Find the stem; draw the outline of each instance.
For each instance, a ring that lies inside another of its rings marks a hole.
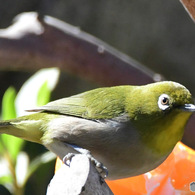
[[[15,164],[11,158],[10,155],[9,151],[8,151],[6,146],[5,145],[3,141],[1,141],[1,143],[4,149],[4,153],[3,155],[7,161],[9,166],[9,169],[13,179],[13,192],[11,192],[15,195],[24,195],[24,186],[19,186],[17,180],[17,179],[15,171]]]
[[[15,195],[24,195],[24,187],[21,186],[20,188],[19,185],[15,192]]]

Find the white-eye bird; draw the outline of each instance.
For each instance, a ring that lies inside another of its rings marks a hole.
[[[95,159],[107,167],[109,172],[108,179],[116,179],[134,176],[150,171],[160,165],[167,157],[171,152],[176,144],[182,137],[184,132],[184,128],[191,115],[195,110],[191,93],[182,85],[175,82],[167,81],[140,86],[120,86],[100,88],[89,91],[73,96],[51,102],[44,106],[30,110],[36,113],[10,120],[0,122],[0,133],[4,133],[16,136],[26,140],[38,143],[43,145],[62,159],[66,156],[68,152],[74,152],[76,147],[85,149],[90,152]]]

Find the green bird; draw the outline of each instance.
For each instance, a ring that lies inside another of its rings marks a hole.
[[[73,96],[51,102],[44,106],[29,110],[35,112],[29,115],[10,120],[0,122],[0,133],[4,133],[16,136],[26,140],[38,143],[43,145],[62,159],[70,152],[83,152],[91,155],[92,160],[96,159],[95,162],[100,162],[107,167],[109,172],[108,179],[116,179],[134,176],[145,173],[159,166],[169,155],[178,141],[182,139],[186,123],[195,110],[191,93],[182,85],[175,82],[167,81],[140,86],[119,86],[100,88],[89,91]]]

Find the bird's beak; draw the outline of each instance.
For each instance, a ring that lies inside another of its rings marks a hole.
[[[195,105],[193,104],[186,104],[180,108],[184,111],[191,112],[195,112]]]

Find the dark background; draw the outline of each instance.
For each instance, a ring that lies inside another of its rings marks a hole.
[[[0,0],[1,5],[0,8],[0,27],[3,28],[9,26],[15,16],[21,12],[30,11],[39,11],[40,13],[50,15],[76,26],[80,27],[83,30],[99,38],[139,61],[153,70],[162,74],[169,80],[172,80],[180,82],[192,90],[195,95],[195,90],[193,87],[195,83],[194,75],[195,65],[194,67],[195,57],[195,40],[194,36],[195,32],[195,25],[179,1],[172,0],[168,1],[159,0],[150,2],[141,0],[134,1],[132,0],[117,0],[107,1],[101,0],[97,1],[83,0],[74,0],[70,1],[66,0],[15,0],[14,3],[10,0],[5,1]]]
[[[191,19],[179,1],[173,0],[168,1],[158,0],[145,1],[141,0],[114,0],[110,1],[100,0],[97,1],[87,0],[17,0],[13,1],[9,0],[0,0],[0,28],[5,28],[9,26],[16,15],[23,12],[34,11],[55,17],[80,28],[84,31],[95,36],[121,51],[132,57],[146,66],[166,77],[169,80],[173,80],[181,83],[191,90],[195,97],[195,80],[194,76],[195,68],[194,64],[195,62],[195,26]],[[61,77],[59,85],[53,94],[52,99],[68,96],[98,86],[94,83],[91,83],[85,80],[81,80],[71,75],[64,73]],[[26,194],[45,194],[46,187],[53,174],[53,170],[54,162],[47,167],[44,166],[34,174],[28,183],[27,187]],[[18,90],[22,84],[32,73],[22,72],[9,72],[0,72],[1,96],[9,85],[14,85]],[[28,143],[24,149],[31,153],[31,157],[36,156],[36,151],[46,151],[43,147]],[[0,188],[0,194],[8,194],[1,189]],[[66,90],[62,89],[60,83]]]

